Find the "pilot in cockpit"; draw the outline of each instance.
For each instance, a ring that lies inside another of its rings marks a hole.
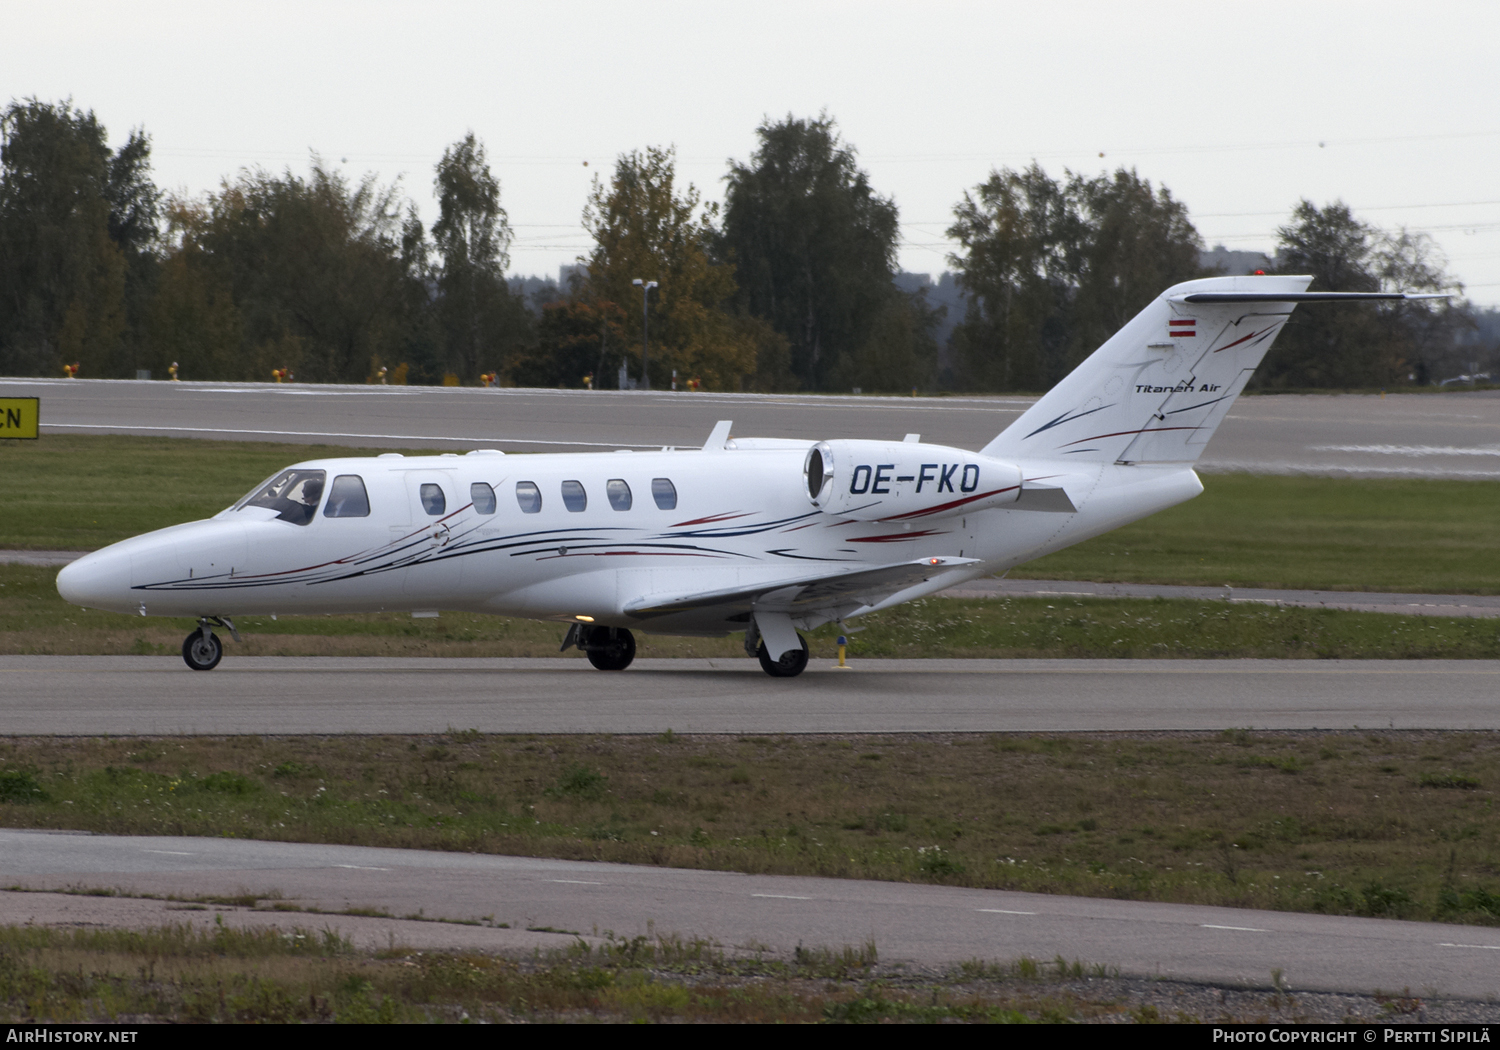
[[[301,481],[286,495],[287,507],[280,513],[279,518],[299,525],[307,524],[312,520],[321,497],[323,488],[322,476],[310,476]]]

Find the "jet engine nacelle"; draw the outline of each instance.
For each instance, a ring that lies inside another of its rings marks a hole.
[[[827,513],[856,520],[903,520],[963,513],[1013,503],[1021,494],[1022,472],[1017,465],[956,448],[910,442],[887,442],[856,440],[835,440],[816,443],[808,452],[804,465],[804,478],[812,505]]]

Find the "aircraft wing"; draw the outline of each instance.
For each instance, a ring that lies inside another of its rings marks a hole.
[[[769,581],[750,586],[678,595],[649,595],[627,605],[624,611],[631,616],[646,618],[669,615],[694,609],[717,607],[738,607],[748,611],[795,613],[799,611],[853,604],[872,605],[897,592],[920,583],[940,573],[976,563],[976,559],[951,557],[931,557],[874,568],[821,574],[790,580]]]

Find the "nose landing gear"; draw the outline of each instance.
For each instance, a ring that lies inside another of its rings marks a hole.
[[[183,659],[189,668],[200,671],[212,670],[219,664],[223,654],[223,646],[221,640],[211,629],[211,623],[226,627],[237,642],[241,640],[231,620],[227,617],[199,618],[199,627],[185,638],[182,648]]]
[[[220,662],[223,652],[222,641],[206,627],[202,630],[193,632],[185,638],[182,648],[182,654],[185,662],[189,668],[202,671],[212,670]]]

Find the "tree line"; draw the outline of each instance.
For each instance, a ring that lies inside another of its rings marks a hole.
[[[899,214],[894,200],[877,192],[829,116],[764,121],[751,156],[728,164],[722,207],[678,180],[671,148],[648,148],[619,156],[609,177],[596,177],[581,218],[595,245],[568,286],[520,296],[506,279],[512,233],[483,144],[471,133],[448,148],[433,169],[438,216],[429,229],[396,186],[349,178],[314,155],[306,175],[247,168],[199,197],[166,194],[151,181],[149,136],[139,128],[113,151],[97,117],[70,104],[14,100],[0,115],[0,375],[55,375],[74,362],[83,376],[129,378],[146,369],[155,377],[266,381],[275,369],[314,382],[476,383],[485,375],[508,384],[608,388],[649,377],[654,388],[693,378],[707,389],[769,391],[1035,391],[1049,387],[1169,284],[1202,276],[1200,237],[1184,204],[1131,169],[1098,174],[1001,169],[961,196],[948,234],[959,247],[949,258],[968,306],[944,346],[937,343],[941,309],[896,285]],[[1455,299],[1445,304],[1300,311],[1263,369],[1260,384],[1273,388],[1388,386],[1431,380],[1472,349],[1472,312]],[[1458,291],[1428,238],[1363,224],[1344,205],[1300,202],[1279,231],[1277,269],[1314,275],[1314,289]],[[642,364],[642,324],[649,324],[650,364]]]

